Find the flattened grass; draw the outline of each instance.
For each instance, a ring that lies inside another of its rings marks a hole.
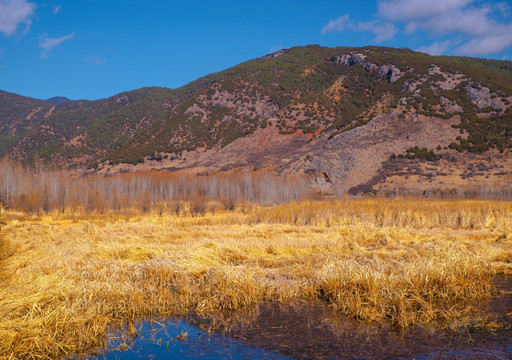
[[[40,218],[11,213],[6,214],[8,225],[2,229],[0,265],[0,358],[61,358],[73,354],[81,354],[105,347],[108,332],[117,326],[133,324],[143,317],[180,315],[189,312],[215,312],[247,306],[264,300],[321,299],[347,315],[369,321],[390,321],[404,328],[415,323],[438,327],[483,326],[493,320],[471,307],[472,301],[489,297],[492,290],[491,279],[496,273],[512,273],[512,203],[468,200],[454,201],[401,199],[397,200],[363,200],[297,203],[269,208],[255,206],[241,211],[208,213],[204,216],[142,215],[129,217],[112,214],[85,218],[57,215]]]

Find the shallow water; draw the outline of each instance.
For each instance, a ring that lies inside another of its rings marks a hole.
[[[120,340],[112,342],[117,348],[97,358],[110,360],[119,359],[129,360],[136,359],[206,359],[210,360],[225,359],[270,359],[281,360],[290,359],[274,352],[249,346],[241,341],[227,337],[222,334],[210,333],[201,331],[198,327],[184,321],[173,320],[163,323],[145,322],[140,325],[138,337],[128,344]],[[187,338],[181,340],[177,338],[186,333]]]
[[[141,323],[137,337],[128,345],[128,349],[107,352],[101,359],[224,359],[416,359],[420,360],[449,359],[512,359],[512,299],[512,294],[506,292],[480,305],[506,325],[496,332],[474,329],[461,333],[438,331],[417,327],[403,331],[390,325],[366,323],[348,318],[334,312],[322,302],[311,302],[299,301],[285,304],[261,303],[253,308],[235,312],[202,316],[195,314],[163,323],[149,322]],[[510,292],[512,288],[512,277],[498,279],[496,285]],[[176,340],[179,334],[188,333],[188,339]],[[113,346],[118,348],[123,342],[119,339],[114,341]]]

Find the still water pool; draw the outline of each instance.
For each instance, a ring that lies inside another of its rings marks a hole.
[[[146,322],[142,323],[138,330],[139,336],[129,343],[113,339],[117,348],[97,358],[110,360],[119,359],[129,360],[136,359],[206,359],[210,360],[225,359],[272,359],[279,360],[290,359],[271,350],[267,350],[251,347],[243,342],[220,334],[202,331],[198,327],[184,321],[173,320],[164,323]]]
[[[262,303],[250,309],[230,313],[203,315],[193,314],[180,319],[140,322],[136,337],[112,338],[111,350],[100,355],[98,359],[260,359],[351,359],[444,360],[479,359],[507,360],[512,359],[512,294],[508,292],[480,305],[506,325],[497,331],[474,329],[463,332],[436,331],[420,327],[408,328],[406,332],[387,324],[375,324],[358,321],[333,312],[325,303],[300,301],[284,304]],[[508,290],[512,289],[512,278],[503,278],[500,285]]]

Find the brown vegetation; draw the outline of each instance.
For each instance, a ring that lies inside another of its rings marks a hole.
[[[286,301],[299,298],[324,300],[339,311],[360,320],[389,321],[403,327],[420,324],[438,327],[496,326],[491,316],[473,309],[471,300],[488,298],[492,292],[491,279],[495,273],[512,273],[512,237],[512,204],[508,202],[465,200],[372,199],[362,200],[298,202],[280,206],[238,205],[231,211],[210,207],[203,212],[201,206],[186,201],[174,203],[174,212],[159,212],[158,203],[151,203],[151,209],[133,209],[131,213],[107,211],[102,215],[80,215],[67,210],[62,215],[56,210],[45,216],[6,211],[4,218],[8,224],[1,232],[2,258],[0,262],[0,358],[60,358],[74,354],[83,354],[106,347],[109,332],[121,327],[135,332],[137,321],[145,317],[165,317],[193,312],[208,313],[249,306],[262,301]]]
[[[109,333],[122,328],[135,334],[136,324],[142,318],[180,315],[191,312],[210,313],[250,306],[262,301],[315,300],[325,301],[338,311],[354,318],[369,321],[386,321],[405,328],[413,324],[455,329],[471,326],[498,326],[490,315],[474,310],[472,302],[490,297],[492,291],[491,280],[494,274],[512,274],[512,203],[503,201],[471,200],[432,200],[408,198],[315,201],[305,180],[248,172],[193,177],[166,173],[130,174],[106,177],[73,177],[67,173],[28,169],[3,161],[0,176],[0,200],[6,208],[0,221],[7,223],[0,231],[0,358],[61,358],[75,354],[85,354],[107,347]]]
[[[311,197],[310,183],[304,178],[279,176],[268,173],[243,172],[198,176],[174,174],[167,172],[154,172],[150,173],[109,176],[73,176],[63,171],[49,171],[42,168],[35,170],[23,167],[4,160],[0,162],[0,203],[7,209],[17,210],[32,214],[42,214],[56,210],[61,213],[86,214],[103,214],[109,211],[120,211],[131,212],[138,210],[147,213],[156,207],[162,212],[176,213],[176,202],[187,201],[190,205],[189,214],[204,213],[208,206],[216,202],[228,209],[233,209],[235,203],[249,202],[263,204],[281,204]]]

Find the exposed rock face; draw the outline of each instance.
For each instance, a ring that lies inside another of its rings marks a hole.
[[[411,81],[411,82],[407,80],[407,81],[404,82],[402,90],[405,91],[417,93],[421,90],[418,89],[418,86],[422,84],[424,82],[420,81]]]
[[[379,67],[377,73],[382,76],[387,78],[388,82],[392,83],[395,82],[400,79],[401,75],[401,74],[400,70],[395,67],[395,66],[391,64],[387,64]]]
[[[435,73],[440,73],[441,71],[439,66],[431,64],[427,69],[427,74],[431,76],[437,74]]]
[[[342,133],[326,141],[327,136],[319,138],[309,146],[310,161],[302,165],[304,170],[308,174],[315,175],[320,187],[340,187],[346,190],[363,182],[367,179],[371,179],[378,171],[384,161],[388,160],[391,153],[400,153],[413,146],[423,146],[434,149],[437,145],[446,146],[458,134],[458,130],[450,126],[458,122],[455,117],[448,120],[432,118],[428,118],[424,116],[409,116],[404,119],[400,118],[401,111],[396,111],[391,113],[379,115],[365,125]],[[286,166],[293,167],[292,162]]]
[[[264,59],[269,59],[277,57],[286,53],[290,50],[288,49],[282,49],[270,54],[268,54],[262,57]]]
[[[476,105],[480,110],[487,107],[491,107],[496,109],[500,109],[504,108],[504,104],[500,100],[496,98],[492,98],[491,94],[489,89],[485,87],[478,88],[474,87],[471,84],[466,86],[466,93],[471,102]]]
[[[450,113],[459,113],[463,112],[463,110],[461,106],[456,104],[448,99],[442,96],[441,95],[440,100],[441,104],[445,106],[446,110]]]
[[[377,74],[385,78],[391,83],[395,82],[401,78],[401,71],[392,64],[386,64],[381,66],[365,61],[366,55],[358,53],[352,54],[341,54],[328,59],[330,61],[347,66],[360,65],[364,67],[366,71]]]
[[[117,103],[128,102],[129,100],[129,99],[126,95],[123,95],[118,97],[115,99],[116,104]]]
[[[342,54],[335,56],[328,60],[334,62],[338,64],[342,64],[346,66],[349,66],[363,64],[365,63],[366,55],[360,54]]]

